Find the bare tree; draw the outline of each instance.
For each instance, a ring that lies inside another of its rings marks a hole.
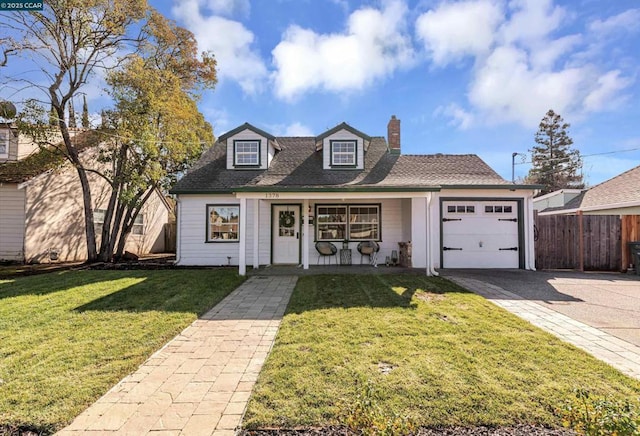
[[[0,16],[0,29],[6,29],[16,36],[10,49],[27,54],[40,71],[36,80],[20,77],[7,78],[15,83],[21,82],[25,85],[42,91],[41,104],[51,106],[53,116],[57,124],[58,132],[30,130],[41,144],[54,143],[52,137],[61,137],[64,145],[63,153],[76,169],[82,187],[88,262],[95,261],[97,257],[96,241],[93,220],[91,189],[87,175],[87,170],[80,159],[79,150],[72,140],[65,117],[65,108],[97,70],[110,68],[119,63],[123,56],[121,51],[132,52],[141,40],[140,30],[134,33],[135,24],[141,21],[151,12],[146,0],[95,0],[87,1],[65,0],[48,0],[42,11],[16,12]]]

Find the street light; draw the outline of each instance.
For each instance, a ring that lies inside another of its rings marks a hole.
[[[512,155],[512,183],[515,184],[515,159],[518,155],[523,157],[524,158],[526,158],[527,156],[526,154],[517,152],[513,152]],[[523,163],[524,161],[525,160],[523,158]]]

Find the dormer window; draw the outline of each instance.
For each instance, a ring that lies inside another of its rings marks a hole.
[[[234,143],[234,166],[239,167],[260,167],[260,140],[236,140]]]
[[[351,140],[347,141],[341,140],[331,141],[331,166],[342,167],[352,167],[356,166],[357,158],[356,154],[357,146],[356,141]]]
[[[8,158],[9,149],[9,145],[10,131],[7,129],[2,129],[4,130],[0,130],[0,158]]]

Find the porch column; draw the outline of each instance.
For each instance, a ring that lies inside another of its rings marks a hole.
[[[439,212],[434,212],[434,205],[435,199],[434,193],[431,192],[427,193],[426,206],[426,214],[427,222],[426,220],[427,254],[427,276],[439,276],[439,273],[435,270],[436,258],[436,251],[439,255],[439,243],[439,223],[440,225],[439,216]]]
[[[303,252],[302,255],[303,265],[303,269],[309,269],[309,247],[310,243],[309,238],[309,212],[308,214],[309,206],[309,200],[304,198],[303,203],[303,213],[302,236],[302,248]]]
[[[253,222],[253,268],[258,270],[259,266],[259,232],[260,224],[259,220],[260,214],[259,215],[260,203],[260,199],[254,199],[253,202],[254,207]]]
[[[427,219],[426,214],[427,210],[426,197],[411,197],[411,231],[412,253],[412,263],[414,268],[427,268]]]
[[[247,200],[243,196],[240,200],[239,233],[239,269],[238,271],[239,275],[244,276],[246,275],[246,234],[247,224],[246,226],[247,212],[246,210],[247,206]]]

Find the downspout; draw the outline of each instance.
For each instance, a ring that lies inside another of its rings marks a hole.
[[[427,276],[440,276],[433,266],[432,257],[433,259],[433,244],[431,220],[431,211],[432,193],[428,191],[426,199],[426,215],[427,237]]]
[[[181,240],[180,236],[181,218],[181,201],[179,196],[177,196],[176,203],[176,242],[177,240],[176,247],[176,258],[175,265],[179,264],[181,256]]]
[[[527,270],[535,271],[535,242],[533,238],[532,232],[530,230],[535,226],[535,222],[533,216],[533,195],[526,198],[526,224],[525,228],[526,240],[526,260],[525,264]]]

